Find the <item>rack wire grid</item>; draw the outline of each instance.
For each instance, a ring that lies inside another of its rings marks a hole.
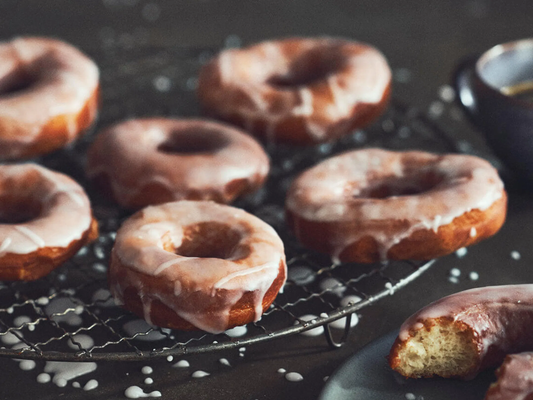
[[[322,159],[348,149],[364,147],[380,147],[399,150],[413,148],[437,152],[457,151],[457,144],[424,113],[408,107],[393,99],[385,115],[368,129],[355,131],[337,141],[304,148],[264,144],[272,160],[271,173],[265,186],[257,192],[234,203],[274,226],[285,243],[289,276],[283,291],[259,321],[236,331],[215,335],[202,332],[179,332],[150,326],[132,314],[115,305],[107,288],[106,275],[108,259],[117,229],[128,213],[102,197],[84,177],[85,152],[99,128],[127,118],[159,115],[163,116],[190,117],[200,115],[195,97],[196,77],[199,69],[216,51],[212,49],[144,49],[140,47],[110,45],[101,47],[93,56],[101,68],[102,103],[99,121],[95,128],[71,147],[40,158],[36,162],[72,176],[85,187],[91,198],[95,215],[99,222],[101,234],[95,242],[81,249],[77,255],[46,277],[34,282],[0,282],[0,356],[61,361],[106,360],[132,361],[150,358],[207,352],[242,346],[283,337],[323,326],[326,338],[332,346],[340,346],[350,331],[352,314],[407,285],[431,266],[432,262],[390,262],[370,265],[334,264],[330,258],[302,247],[286,228],[284,221],[284,201],[286,190],[296,175]],[[345,318],[345,323],[332,334],[331,322]],[[337,342],[332,336],[342,336]],[[317,316],[310,320],[305,315]]]

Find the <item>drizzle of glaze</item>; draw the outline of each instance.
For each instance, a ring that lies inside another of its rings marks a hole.
[[[82,187],[73,180],[65,175],[51,171],[36,164],[27,163],[20,165],[0,165],[0,186],[14,187],[11,193],[26,200],[33,199],[41,205],[41,210],[39,217],[23,223],[15,224],[0,224],[0,257],[7,253],[28,254],[44,247],[66,247],[76,240],[80,239],[89,228],[92,221],[90,203]],[[38,179],[26,179],[34,175],[38,175]]]
[[[316,39],[289,39],[275,42],[271,41],[260,43],[245,49],[233,49],[225,50],[201,71],[199,82],[199,97],[205,105],[224,118],[229,118],[237,114],[243,120],[242,125],[251,131],[260,126],[269,143],[273,141],[280,126],[288,121],[302,120],[306,134],[313,142],[326,140],[329,128],[339,121],[349,120],[359,104],[376,104],[382,100],[391,80],[391,72],[384,57],[378,50],[363,44],[340,39],[320,38]],[[321,69],[321,64],[337,65],[336,71],[329,71],[306,85],[291,81],[304,69],[311,66],[300,67],[303,59],[319,60],[317,70]],[[271,80],[278,77],[289,84],[278,88]],[[330,97],[332,102],[323,106],[325,99]]]
[[[93,95],[98,87],[99,73],[97,65],[71,45],[57,40],[32,37],[21,37],[8,42],[0,42],[0,55],[3,76],[16,75],[23,69],[38,83],[16,96],[0,96],[0,119],[11,121],[2,125],[4,129],[9,128],[7,134],[0,136],[0,157],[14,158],[23,153],[33,140],[38,136],[49,121],[64,115],[67,128],[68,142],[72,141],[79,129],[76,117]],[[93,121],[95,111],[90,107],[86,108],[91,114],[88,119]]]
[[[337,258],[346,247],[366,236],[371,236],[378,243],[381,256],[385,259],[389,249],[418,229],[430,229],[437,231],[439,227],[449,224],[456,218],[474,209],[486,210],[503,196],[503,184],[496,170],[486,161],[476,157],[461,155],[437,155],[421,152],[394,152],[378,149],[365,149],[348,152],[328,159],[301,174],[293,183],[287,196],[286,206],[289,211],[308,221],[324,223],[356,223],[359,229],[342,230],[328,240],[332,248],[332,257]],[[424,174],[431,174],[441,177],[432,188],[417,187]],[[376,198],[370,193],[380,189],[380,185],[388,186],[393,190],[399,190],[400,194],[394,194],[381,198]],[[381,227],[385,221],[403,221],[395,228],[388,226],[386,234]],[[412,195],[401,193],[402,187],[418,192]],[[298,232],[297,225],[294,230]]]
[[[253,306],[255,310],[255,322],[261,317],[263,298],[283,267],[286,276],[285,258],[282,241],[272,227],[242,210],[209,202],[195,201],[181,201],[146,208],[126,221],[118,232],[113,252],[121,266],[111,263],[110,278],[120,269],[123,276],[111,285],[111,291],[119,302],[123,302],[123,293],[128,286],[134,288],[143,302],[144,318],[151,321],[151,303],[153,299],[159,300],[183,319],[203,330],[214,333],[221,333],[227,329],[230,310],[247,291],[253,293]],[[238,238],[238,243],[234,245],[226,258],[185,256],[179,255],[179,250],[184,240],[185,228],[200,224],[210,224],[230,227]],[[170,291],[148,292],[146,287],[137,277],[138,272],[163,279],[175,289]],[[193,294],[197,300],[193,304],[180,300]],[[216,295],[221,300],[214,311],[212,300]],[[211,307],[208,314],[202,312],[202,307]],[[170,243],[173,250],[166,250]]]

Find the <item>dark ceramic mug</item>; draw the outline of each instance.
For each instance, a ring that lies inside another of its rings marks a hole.
[[[490,146],[503,162],[521,177],[533,183],[533,39],[526,39],[498,45],[488,50],[479,57],[468,59],[461,64],[453,76],[459,102],[474,123],[483,131]]]

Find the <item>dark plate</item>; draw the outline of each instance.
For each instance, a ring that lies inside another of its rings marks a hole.
[[[329,378],[318,400],[340,400],[349,399],[372,400],[403,400],[411,398],[418,400],[448,400],[452,399],[461,400],[481,400],[490,384],[494,379],[494,371],[485,371],[473,380],[469,381],[438,379],[406,379],[393,372],[388,365],[386,358],[393,342],[397,335],[396,331],[391,333],[371,343],[349,359]],[[409,392],[415,396],[406,396]]]

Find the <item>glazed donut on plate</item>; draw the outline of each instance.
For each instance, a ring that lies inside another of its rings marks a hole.
[[[96,119],[99,87],[99,70],[95,63],[73,46],[55,39],[35,37],[21,37],[8,42],[0,43],[0,159],[11,159],[28,158],[47,153],[62,147],[76,139]]]
[[[331,255],[335,262],[357,262],[368,263],[387,260],[426,260],[449,254],[462,247],[474,244],[496,233],[505,221],[507,197],[497,171],[486,161],[473,156],[461,155],[437,155],[419,151],[395,152],[378,149],[362,149],[348,152],[329,158],[301,174],[292,184],[287,194],[286,211],[288,225],[304,246]]]
[[[533,284],[523,284],[477,288],[457,293],[443,298],[425,307],[407,319],[400,329],[399,335],[391,349],[389,357],[390,366],[404,376],[413,378],[439,376],[447,378],[451,377],[472,378],[483,368],[500,365],[506,354],[533,349],[533,337],[530,333],[533,322]]]
[[[198,84],[198,98],[207,113],[233,123],[270,142],[281,142],[302,145],[330,141],[368,124],[383,112],[390,96],[391,86],[391,71],[384,56],[375,48],[365,44],[348,40],[331,38],[291,38],[282,40],[268,41],[245,48],[224,50],[201,69]]]
[[[269,158],[260,145],[251,137],[234,128],[219,123],[189,119],[152,118],[131,120],[114,125],[99,134],[88,152],[87,174],[103,191],[109,193],[121,206],[132,209],[177,200],[211,200],[221,203],[229,203],[237,197],[254,191],[262,185],[269,171]]]
[[[242,210],[208,201],[178,201],[145,208],[128,219],[118,231],[115,244],[112,250],[109,277],[110,289],[117,303],[143,318],[150,324],[180,330],[202,330],[214,333],[220,333],[230,328],[258,320],[273,301],[286,280],[286,266],[283,243],[272,227]]]
[[[46,275],[76,253],[81,247],[97,238],[98,234],[97,222],[92,216],[89,200],[82,187],[67,176],[34,164],[23,164],[21,165],[0,165],[0,280],[35,280]]]
[[[533,399],[533,352],[525,352],[517,354],[507,355],[503,363],[496,372],[497,381],[490,386],[485,396],[485,400],[529,400]]]

